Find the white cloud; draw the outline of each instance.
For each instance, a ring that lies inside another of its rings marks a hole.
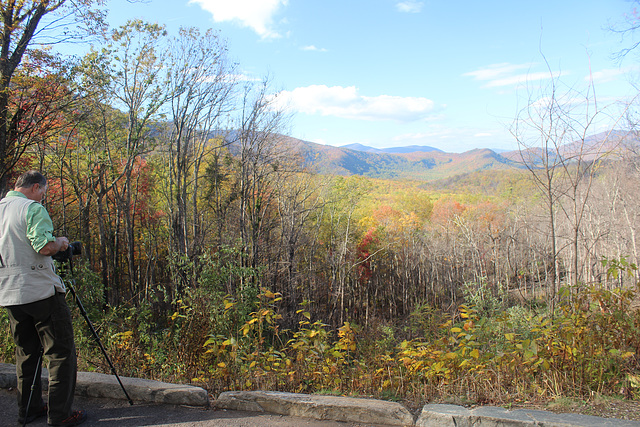
[[[547,72],[536,72],[538,73],[521,74],[494,79],[488,82],[485,86],[488,87],[516,86],[523,86],[530,82],[545,80],[551,78],[551,75]],[[554,77],[558,77],[559,75],[554,75]]]
[[[518,64],[500,63],[498,64],[493,64],[471,72],[466,73],[463,75],[473,77],[478,80],[490,80],[502,77],[509,75],[516,71],[524,69],[530,69],[533,64]]]
[[[408,122],[426,119],[434,112],[434,102],[424,97],[404,97],[385,95],[370,97],[359,94],[357,88],[353,86],[347,87],[336,86],[330,87],[323,85],[313,85],[311,86],[297,88],[291,91],[283,91],[278,94],[277,101],[279,106],[289,108],[302,113],[362,120],[393,120],[401,122]]]
[[[584,81],[592,81],[595,83],[604,83],[613,81],[617,80],[622,76],[627,76],[630,74],[639,72],[639,67],[630,66],[622,68],[614,69],[604,69],[600,71],[594,72],[590,75],[585,76]]]
[[[490,65],[462,75],[472,77],[476,80],[485,81],[485,87],[521,86],[531,82],[544,80],[558,77],[563,73],[546,71],[540,72],[532,72],[520,73],[520,71],[525,69],[530,70],[535,64],[530,63],[520,64],[501,63]]]
[[[242,26],[250,28],[263,38],[277,38],[281,36],[273,28],[274,16],[281,6],[286,6],[289,0],[190,0],[190,3],[198,4],[201,8],[211,13],[215,22],[219,22],[232,21],[239,22]]]
[[[328,52],[327,51],[327,49],[323,48],[319,48],[314,45],[303,46],[302,50],[307,51]]]
[[[229,74],[226,79],[230,82],[257,82],[262,81],[262,78],[252,76],[248,73],[242,73],[238,74]]]
[[[396,9],[401,12],[406,13],[419,13],[424,5],[424,3],[420,1],[412,0],[407,0],[405,1],[401,1],[396,4]]]

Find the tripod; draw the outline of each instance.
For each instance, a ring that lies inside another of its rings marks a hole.
[[[107,353],[102,343],[98,334],[89,318],[85,309],[75,290],[75,280],[72,257],[71,254],[68,258],[69,270],[71,278],[67,280],[68,287],[81,313],[92,333],[94,338],[110,367],[112,373],[116,378],[130,405],[133,405],[133,402],[126,390],[116,371],[116,370]]]

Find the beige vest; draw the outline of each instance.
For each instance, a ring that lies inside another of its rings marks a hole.
[[[34,201],[20,197],[9,197],[0,200],[0,306],[7,306],[25,304],[45,299],[53,295],[57,290],[64,292],[65,288],[63,281],[55,272],[55,266],[51,257],[41,255],[35,251],[26,235],[27,229],[26,217],[28,208]]]

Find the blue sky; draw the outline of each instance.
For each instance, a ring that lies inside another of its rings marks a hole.
[[[175,34],[180,26],[217,29],[228,44],[230,57],[237,62],[245,75],[256,79],[271,75],[274,90],[279,91],[293,114],[287,133],[300,139],[337,146],[358,143],[378,148],[413,145],[428,145],[450,152],[461,152],[476,148],[514,149],[517,145],[508,130],[518,111],[529,98],[531,89],[550,78],[541,51],[552,70],[566,85],[578,88],[585,86],[592,75],[599,102],[609,103],[638,94],[631,83],[638,58],[629,57],[620,63],[611,56],[631,43],[607,28],[622,21],[633,10],[633,4],[626,0],[485,1],[409,0],[152,0],[131,4],[125,0],[110,0],[109,5],[112,26],[120,25],[132,17],[167,25],[169,32]]]

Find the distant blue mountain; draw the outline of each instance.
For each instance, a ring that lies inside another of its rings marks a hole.
[[[367,146],[361,144],[355,143],[339,147],[341,148],[364,152],[375,153],[381,153],[404,154],[418,152],[444,152],[441,150],[433,147],[427,146],[417,146],[415,145],[403,147],[395,147],[379,149]]]
[[[375,148],[356,143],[346,145],[338,147],[340,148],[364,152],[379,153],[383,152],[382,150]]]

